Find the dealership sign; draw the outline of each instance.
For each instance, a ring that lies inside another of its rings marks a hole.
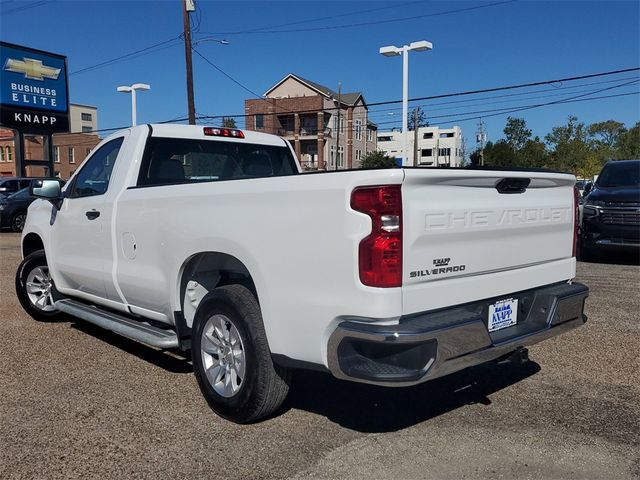
[[[0,42],[0,64],[1,68],[0,93],[1,112],[0,121],[3,126],[27,132],[44,134],[69,131],[69,120],[68,91],[66,57],[21,46]]]

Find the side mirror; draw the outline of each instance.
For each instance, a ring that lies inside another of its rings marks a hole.
[[[59,208],[62,201],[61,182],[57,180],[32,180],[29,188],[29,192],[31,196],[48,200],[54,205]]]
[[[591,191],[593,186],[592,182],[589,182],[585,185],[583,193],[583,197],[586,197]]]

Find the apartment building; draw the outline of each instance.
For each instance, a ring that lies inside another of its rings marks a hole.
[[[417,161],[414,160],[415,131],[409,131],[408,152],[409,165],[421,167],[457,167],[462,165],[464,161],[464,149],[463,136],[460,127],[442,128],[436,127],[419,127],[418,132],[418,152]],[[403,142],[402,133],[397,130],[378,132],[378,149],[384,152],[391,157],[398,158],[402,157]]]
[[[347,169],[359,167],[362,159],[369,152],[376,150],[376,136],[377,126],[368,120],[368,108],[363,96],[360,92],[340,94],[329,88],[294,74],[288,74],[265,93],[263,99],[245,99],[246,129],[279,135],[290,141],[305,171]]]
[[[98,128],[98,107],[73,103],[69,105],[69,117],[70,133],[88,133],[95,132]]]

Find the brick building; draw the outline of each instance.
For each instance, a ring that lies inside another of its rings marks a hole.
[[[53,135],[54,153],[54,170],[53,175],[67,180],[82,163],[88,154],[101,140],[97,135],[76,133],[58,134]],[[0,176],[16,176],[14,130],[0,129]],[[39,135],[25,135],[25,160],[41,160],[46,158],[43,146],[43,137]],[[48,176],[51,174],[46,171],[46,167],[36,166],[27,166],[26,172],[28,176]]]
[[[246,129],[281,135],[291,142],[304,170],[323,170],[358,168],[361,160],[367,153],[376,150],[376,125],[368,120],[368,108],[361,93],[344,93],[340,95],[331,89],[293,74],[288,74],[264,94],[264,99],[245,99]]]

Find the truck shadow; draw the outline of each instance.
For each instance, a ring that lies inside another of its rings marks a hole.
[[[298,370],[294,372],[292,388],[285,404],[274,416],[280,415],[289,410],[301,410],[324,416],[330,421],[350,429],[365,433],[377,433],[397,431],[417,424],[464,406],[475,404],[490,405],[491,401],[488,396],[534,375],[542,369],[533,360],[521,365],[504,360],[501,364],[494,362],[470,368],[417,386],[404,388],[386,388],[339,380],[327,373],[308,370]],[[185,374],[193,372],[189,353],[176,350],[164,351],[146,346],[93,325],[68,317],[72,327],[142,360],[173,373]]]
[[[386,388],[337,380],[328,374],[301,370],[295,372],[293,385],[287,404],[289,408],[304,410],[322,415],[334,422],[346,428],[365,433],[380,433],[400,430],[428,420],[466,405],[477,404],[490,405],[491,401],[488,396],[534,375],[542,369],[537,363],[530,361],[524,364],[515,364],[510,362],[490,363],[466,369],[460,372],[413,387],[403,388]]]
[[[622,265],[640,266],[640,252],[617,252],[601,252],[597,254],[592,254],[586,257],[580,256],[578,260],[581,262],[601,264]]]
[[[71,323],[71,327],[80,331],[108,344],[126,352],[131,355],[173,373],[192,373],[193,370],[190,359],[190,352],[183,352],[179,350],[170,350],[166,351],[153,348],[114,333],[89,323],[65,315],[65,319]]]

